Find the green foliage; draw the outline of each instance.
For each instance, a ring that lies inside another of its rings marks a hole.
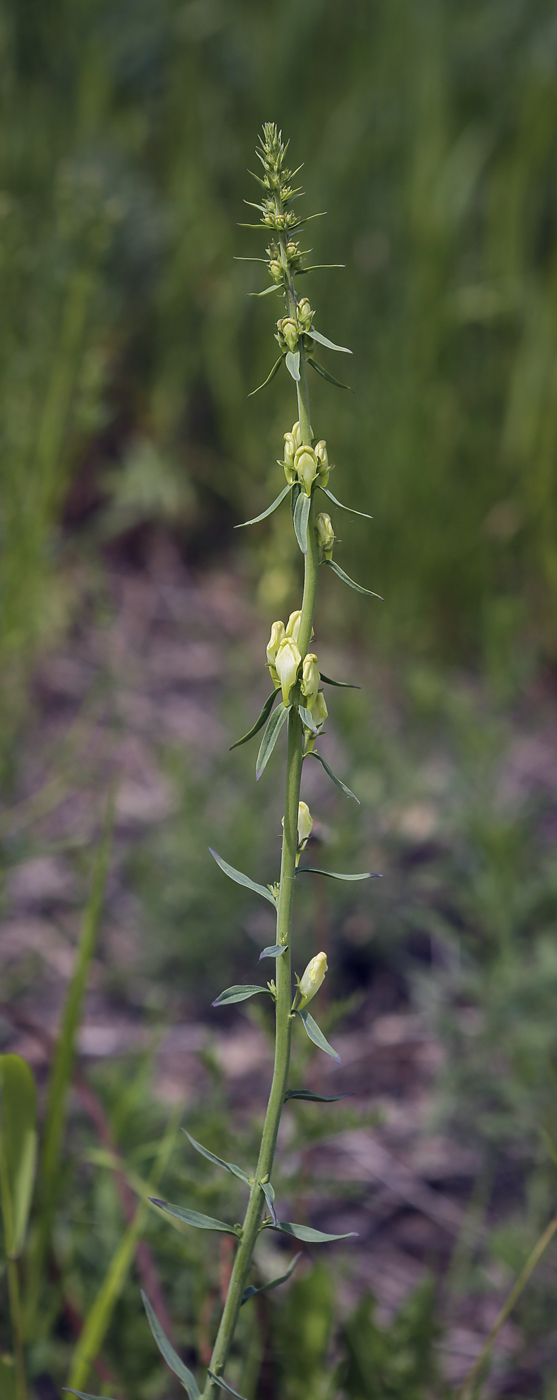
[[[339,1377],[343,1392],[352,1400],[427,1400],[437,1375],[435,1348],[438,1332],[434,1317],[435,1296],[432,1282],[425,1281],[408,1299],[389,1327],[381,1329],[374,1318],[375,1300],[368,1295],[364,1296],[341,1330],[340,1347],[346,1359],[340,1364]]]
[[[1,1055],[0,1060],[0,1190],[6,1255],[13,1261],[20,1256],[25,1240],[35,1177],[37,1146],[37,1097],[35,1081],[30,1067],[17,1055]]]

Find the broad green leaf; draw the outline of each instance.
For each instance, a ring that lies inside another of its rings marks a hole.
[[[308,357],[307,362],[322,378],[333,385],[347,390],[350,392],[354,392],[351,387],[339,381],[327,371],[312,357]]]
[[[300,1016],[307,1034],[311,1041],[319,1048],[336,1060],[340,1064],[341,1062],[340,1057],[330,1044],[310,1014],[306,1009],[300,1009],[297,1014]]]
[[[374,873],[366,872],[354,874],[348,874],[330,871],[312,867],[304,866],[300,866],[296,873],[316,873],[333,879],[350,882],[358,881],[370,878],[383,878],[379,873]]]
[[[360,689],[360,687],[351,683],[341,682],[334,680],[327,676],[322,672],[320,672],[320,677],[321,681],[338,688],[353,688]]]
[[[325,347],[335,351],[351,354],[353,353],[349,348],[340,346],[336,344],[323,335],[312,328],[308,333],[313,339]]]
[[[231,1395],[237,1400],[245,1400],[242,1396],[221,1377],[218,1376],[209,1369],[207,1373],[213,1383],[220,1387],[222,1390]]]
[[[243,1294],[241,1302],[241,1306],[256,1294],[263,1293],[275,1289],[290,1278],[298,1261],[302,1256],[300,1251],[293,1258],[287,1270],[283,1275],[272,1280],[265,1284],[258,1287],[251,1285],[246,1288]]]
[[[195,1211],[175,1205],[159,1199],[151,1198],[153,1204],[162,1210],[185,1223],[197,1228],[222,1232],[238,1237],[239,1231],[235,1227],[217,1219]]]
[[[258,993],[270,993],[268,988],[253,984],[239,984],[232,986],[224,991],[213,1001],[212,1006],[216,1006],[241,1002]]]
[[[335,505],[347,512],[368,519],[373,519],[373,516],[350,507],[347,507],[336,498],[328,487],[320,486],[320,488]]]
[[[270,1182],[266,1183],[261,1182],[261,1188],[263,1191],[269,1210],[272,1219],[275,1226],[278,1226],[279,1222],[274,1203],[275,1197],[274,1189]]]
[[[241,1180],[250,1188],[252,1183],[248,1174],[238,1166],[225,1160],[214,1154],[203,1146],[196,1140],[191,1135],[186,1129],[182,1129],[191,1144],[197,1152],[209,1161],[225,1170],[229,1173]]]
[[[355,591],[361,594],[369,596],[373,596],[383,601],[382,597],[376,593],[361,586],[356,583],[332,560],[325,559],[323,562],[326,566],[330,567],[338,577]]]
[[[314,735],[318,735],[318,730],[313,719],[311,711],[307,708],[301,705],[298,706],[300,717],[304,724]]]
[[[312,1102],[323,1102],[325,1103],[334,1102],[353,1095],[345,1093],[329,1096],[302,1089],[303,1090],[288,1090],[285,1096],[284,1102],[291,1100],[302,1100]]]
[[[258,754],[256,764],[256,780],[258,781],[263,773],[276,744],[280,732],[288,716],[291,706],[286,706],[281,702],[268,721]]]
[[[259,960],[268,957],[277,958],[283,955],[286,950],[287,945],[281,944],[277,944],[275,945],[269,946],[262,950],[259,956]]]
[[[231,866],[211,848],[209,848],[211,854],[218,865],[229,878],[240,885],[250,889],[263,897],[276,908],[276,901],[270,890],[253,881],[248,877]]]
[[[17,1259],[24,1245],[35,1177],[37,1146],[37,1094],[34,1076],[27,1062],[15,1054],[0,1055],[0,1188],[6,1253],[9,1259]]]
[[[286,366],[291,376],[297,384],[300,379],[300,350],[293,352],[288,350],[285,357]]]
[[[296,500],[293,516],[293,521],[296,537],[301,551],[304,555],[307,553],[308,543],[307,533],[309,514],[311,503],[311,498],[301,491]]]
[[[353,1237],[357,1237],[358,1233],[353,1231],[340,1234],[331,1234],[314,1229],[310,1227],[289,1222],[282,1222],[279,1226],[280,1231],[289,1235],[294,1238],[307,1243],[331,1242]]]
[[[266,722],[276,700],[280,695],[280,688],[276,688],[273,692],[267,699],[258,718],[252,728],[239,740],[230,746],[230,751],[244,744],[256,735]]]
[[[199,1400],[200,1392],[194,1376],[181,1360],[168,1340],[144,1291],[140,1290],[150,1328],[158,1348],[167,1364],[177,1377],[188,1394],[190,1400]]]
[[[280,355],[267,377],[255,390],[251,391],[248,397],[252,397],[258,392],[269,384],[274,378],[278,372],[279,369],[282,362],[283,356]],[[255,227],[257,226],[250,226]]]
[[[348,798],[352,798],[360,805],[359,799],[355,795],[333,772],[322,756],[314,750],[305,755],[305,758],[315,758],[321,765],[335,784]]]
[[[292,489],[291,485],[287,484],[270,506],[258,516],[234,527],[237,528],[242,528],[259,523],[269,516],[275,511]]]

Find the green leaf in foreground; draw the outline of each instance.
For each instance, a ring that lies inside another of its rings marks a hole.
[[[334,560],[325,559],[323,563],[332,569],[335,574],[346,584],[359,593],[363,595],[376,597],[383,602],[382,596],[373,591],[365,588],[359,585],[346,574]]]
[[[232,880],[240,885],[250,889],[263,897],[276,908],[276,903],[275,898],[269,889],[260,885],[233,867],[216,853],[212,848],[209,848],[211,854],[216,862],[224,873]]]
[[[280,695],[280,689],[276,688],[273,692],[267,699],[255,723],[249,731],[240,739],[230,746],[230,751],[244,744],[256,735],[266,722],[270,714],[276,700]]]
[[[274,944],[276,945],[269,946],[263,949],[259,956],[259,960],[268,957],[277,958],[283,955],[286,950],[286,944]]]
[[[353,392],[351,387],[339,381],[327,371],[312,357],[308,357],[307,362],[323,379],[335,386],[348,390],[349,392]]]
[[[190,1400],[199,1400],[200,1392],[194,1376],[177,1354],[165,1334],[146,1295],[142,1289],[141,1294],[147,1317],[154,1339],[163,1357],[167,1364],[177,1377],[188,1394]]]
[[[182,1129],[191,1144],[197,1152],[209,1161],[223,1169],[243,1182],[250,1187],[251,1183],[249,1175],[237,1165],[226,1161],[213,1153],[207,1149],[195,1139],[191,1135],[186,1129]]]
[[[352,683],[340,682],[327,676],[321,671],[320,674],[320,678],[323,682],[338,688],[350,688],[361,689],[361,687],[353,684]]]
[[[242,1396],[221,1377],[218,1376],[209,1369],[207,1373],[212,1382],[218,1386],[228,1394],[232,1395],[237,1400],[245,1400]]]
[[[305,755],[305,759],[312,757],[319,762],[333,782],[348,798],[352,798],[360,805],[359,799],[356,796],[333,772],[322,756],[315,751],[311,751]]]
[[[299,711],[300,717],[305,726],[316,736],[319,732],[315,724],[311,711],[306,707],[299,705]]]
[[[320,488],[335,505],[349,513],[351,513],[371,520],[373,517],[367,513],[346,506],[336,498],[328,487],[320,486]]]
[[[234,527],[237,529],[242,528],[259,523],[271,515],[275,511],[292,489],[292,485],[287,485],[273,502],[266,510],[256,517]]]
[[[254,1295],[273,1290],[289,1279],[298,1261],[302,1257],[300,1252],[293,1257],[287,1270],[283,1275],[278,1277],[259,1287],[251,1285],[246,1288],[242,1296],[241,1307]]]
[[[290,707],[281,702],[269,720],[261,743],[256,762],[256,780],[258,781],[262,775],[274,749],[281,730],[288,716]],[[273,903],[275,899],[271,896]]]
[[[275,363],[267,377],[258,387],[249,393],[248,397],[252,397],[271,382],[277,374],[282,362],[282,354]]]
[[[327,1040],[320,1028],[306,1009],[300,1009],[297,1014],[300,1016],[309,1039],[319,1048],[333,1058],[337,1063],[341,1063],[340,1057]]]
[[[172,1216],[196,1228],[218,1231],[238,1237],[239,1231],[235,1227],[217,1219],[187,1208],[183,1208],[159,1199],[151,1198],[151,1203]]]
[[[281,1222],[277,1228],[282,1232],[290,1236],[303,1242],[309,1243],[332,1242],[352,1237],[356,1237],[359,1233],[353,1231],[340,1234],[332,1234],[320,1231],[304,1225],[287,1222]]]
[[[358,881],[370,878],[383,878],[379,873],[374,873],[366,872],[354,874],[347,874],[325,870],[317,868],[305,866],[300,866],[297,871],[297,875],[304,873],[316,873],[333,879],[350,882]]]
[[[211,1003],[213,1007],[221,1005],[237,1003],[249,999],[250,997],[259,993],[265,993],[269,994],[269,989],[255,984],[236,984],[225,990]]]
[[[308,497],[304,492],[300,492],[296,500],[293,515],[293,521],[296,537],[300,550],[304,555],[307,553],[308,543],[307,533],[309,514],[311,503],[311,497]]]
[[[286,1092],[284,1102],[291,1100],[300,1100],[314,1102],[325,1102],[323,1103],[335,1102],[352,1095],[348,1093],[344,1093],[330,1096],[317,1093],[309,1090],[302,1089],[300,1090],[289,1090]]]
[[[335,351],[351,354],[353,353],[349,348],[340,346],[333,342],[323,335],[312,328],[308,333],[314,340],[325,347]]]
[[[293,352],[289,351],[286,353],[285,360],[286,366],[291,376],[297,384],[300,379],[300,352],[298,351]]]

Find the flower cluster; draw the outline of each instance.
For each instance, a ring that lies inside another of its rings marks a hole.
[[[291,485],[297,482],[309,498],[315,481],[323,487],[327,487],[330,470],[326,440],[314,441],[312,446],[303,445],[301,441],[300,425],[298,421],[293,424],[291,432],[284,433],[284,458],[280,464],[284,469],[287,482]]]
[[[323,692],[320,688],[320,675],[316,653],[307,653],[303,659],[298,647],[298,641],[301,619],[301,609],[290,613],[286,626],[280,619],[273,623],[266,651],[267,666],[276,688],[281,687],[285,706],[292,702],[292,689],[299,684],[298,703],[311,714],[313,729],[304,724],[305,750],[310,751],[328,715],[328,710]]]

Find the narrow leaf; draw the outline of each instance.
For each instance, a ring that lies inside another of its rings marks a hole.
[[[260,953],[259,960],[268,957],[277,958],[283,955],[286,950],[286,945],[277,944],[272,946],[267,947]]]
[[[353,353],[349,348],[340,346],[334,343],[326,337],[312,328],[308,334],[316,341],[325,347],[339,352],[351,354]]]
[[[260,522],[271,515],[275,511],[292,489],[291,485],[287,484],[285,488],[280,492],[278,496],[266,510],[256,517],[234,527],[236,528],[245,528]]]
[[[336,1060],[340,1064],[341,1062],[340,1057],[330,1044],[308,1011],[304,1009],[297,1012],[303,1023],[307,1034],[311,1041],[319,1048]]]
[[[275,1226],[278,1227],[279,1223],[274,1203],[275,1197],[274,1189],[270,1183],[260,1183],[268,1206],[271,1217]]]
[[[283,1275],[272,1280],[265,1284],[258,1287],[251,1285],[246,1288],[243,1294],[241,1302],[241,1306],[256,1294],[262,1293],[273,1290],[289,1279],[298,1261],[302,1256],[300,1251],[293,1258],[287,1270]]]
[[[282,354],[275,363],[267,377],[255,390],[251,391],[248,397],[252,397],[258,392],[269,384],[277,374],[282,362]]]
[[[355,582],[332,560],[324,560],[323,562],[334,571],[334,572],[340,579],[354,590],[361,594],[369,596],[373,596],[383,601],[382,597],[376,593],[361,586]]]
[[[328,487],[321,486],[320,488],[336,506],[348,512],[370,520],[374,518],[367,513],[356,510],[353,508],[347,507],[336,498]]]
[[[311,711],[307,708],[299,704],[299,713],[304,725],[306,725],[314,735],[318,735],[318,730],[313,719]]]
[[[322,378],[333,385],[347,390],[350,392],[354,392],[351,387],[339,381],[326,370],[312,357],[308,357],[307,362]]]
[[[248,877],[231,866],[211,848],[209,848],[211,854],[218,865],[229,878],[235,882],[261,895],[276,908],[276,901],[270,890],[253,881]]]
[[[269,720],[259,750],[256,763],[256,780],[258,781],[262,775],[276,744],[280,732],[288,716],[291,706],[286,706],[281,702]],[[271,897],[274,904],[274,897]]]
[[[162,1210],[185,1223],[197,1228],[222,1232],[238,1237],[238,1230],[233,1226],[214,1218],[190,1209],[180,1207],[159,1199],[151,1198],[153,1204]]]
[[[227,1393],[235,1397],[235,1400],[245,1400],[242,1396],[221,1377],[218,1376],[209,1369],[207,1373],[212,1382],[218,1386]]]
[[[80,1398],[80,1400],[105,1400],[105,1397],[94,1396],[88,1393],[86,1393],[80,1390],[76,1390],[69,1387],[62,1387],[62,1391],[66,1393],[70,1393]]]
[[[301,492],[300,484],[297,481],[293,486],[292,491],[291,504],[291,508],[292,520],[294,520],[294,516],[297,502]]]
[[[221,993],[212,1003],[213,1007],[241,1002],[250,998],[254,995],[260,993],[270,993],[268,988],[253,984],[239,984],[232,986]]]
[[[282,1233],[285,1233],[301,1241],[308,1243],[331,1242],[357,1236],[358,1232],[353,1231],[340,1234],[331,1234],[317,1230],[307,1226],[288,1222],[282,1222],[278,1227]]]
[[[287,351],[285,358],[286,367],[295,382],[299,382],[300,378],[300,351]]]
[[[313,757],[319,762],[334,783],[348,798],[353,798],[360,806],[360,801],[356,796],[333,772],[327,763],[321,755],[314,750],[305,755],[305,758]]]
[[[276,688],[273,692],[267,699],[258,718],[252,728],[240,739],[230,746],[230,751],[244,744],[256,735],[266,722],[276,700],[280,694],[280,688]]]
[[[305,866],[300,866],[296,873],[316,873],[333,879],[351,882],[358,881],[370,878],[382,878],[381,874],[368,872],[353,874],[347,874],[336,872]]]
[[[283,289],[282,285],[276,285],[274,284],[270,286],[259,292],[250,292],[248,295],[252,297],[263,297],[268,295],[273,292],[277,292],[282,293]]]
[[[322,270],[343,269],[347,266],[343,264],[333,264],[329,265],[311,265],[307,267],[299,269],[297,275],[301,275],[307,273],[317,270]]]
[[[336,681],[328,677],[322,672],[320,672],[320,677],[321,681],[338,688],[354,688],[359,689],[362,687],[349,683]]]
[[[296,536],[301,551],[305,556],[308,546],[307,531],[311,499],[305,493],[300,492],[297,498],[294,510],[293,519],[294,528]]]
[[[353,1095],[345,1093],[329,1096],[302,1089],[303,1090],[288,1090],[285,1096],[284,1102],[291,1100],[301,1100],[313,1102],[323,1102],[327,1103],[337,1101]]]
[[[140,1290],[150,1328],[158,1348],[167,1364],[177,1377],[186,1391],[190,1400],[200,1400],[200,1392],[195,1377],[179,1357],[166,1336],[144,1291]]]
[[[17,1054],[0,1055],[0,1185],[5,1247],[8,1258],[15,1259],[20,1255],[24,1244],[35,1178],[37,1147],[37,1093],[34,1075],[26,1061]]]
[[[242,1169],[234,1163],[227,1162],[207,1149],[196,1140],[192,1136],[186,1129],[182,1129],[191,1144],[197,1152],[209,1161],[225,1170],[245,1183],[248,1187],[252,1187],[249,1175]]]

